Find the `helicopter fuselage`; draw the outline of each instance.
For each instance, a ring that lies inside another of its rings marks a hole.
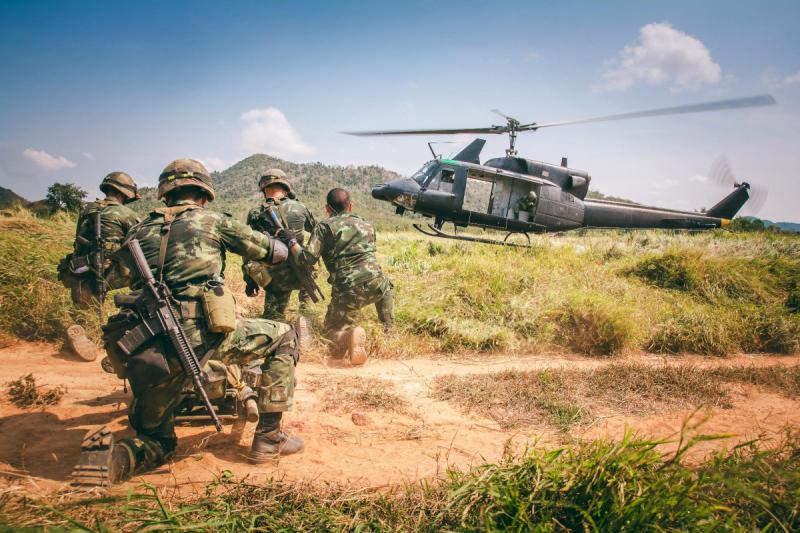
[[[371,192],[374,198],[392,203],[399,215],[408,210],[436,219],[433,226],[440,229],[445,222],[451,222],[460,227],[473,226],[495,229],[512,233],[535,233],[570,230],[585,227],[707,229],[726,225],[729,221],[725,214],[734,213],[748,198],[746,183],[705,214],[680,211],[620,202],[586,199],[591,177],[587,172],[567,167],[565,159],[558,165],[515,157],[489,159],[485,164],[461,160],[437,158],[428,162],[410,178],[376,186]],[[526,205],[525,197],[535,199]]]

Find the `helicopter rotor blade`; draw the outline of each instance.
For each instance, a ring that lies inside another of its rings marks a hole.
[[[717,158],[712,165],[709,176],[713,182],[719,185],[731,186],[735,186],[738,182],[735,175],[732,170],[730,163],[726,155],[722,154]]]
[[[751,186],[750,191],[750,199],[744,206],[745,210],[753,215],[758,214],[763,207],[768,197],[768,190],[766,187],[756,186]]]
[[[669,115],[714,111],[718,110],[775,105],[777,101],[770,95],[760,95],[756,96],[707,102],[696,104],[663,108],[611,115],[596,117],[540,124],[534,123],[521,125],[519,129],[536,130],[541,128],[575,124],[632,119],[638,118]]]
[[[361,136],[404,135],[444,135],[470,133],[481,134],[502,134],[508,131],[507,126],[492,126],[494,127],[482,128],[441,129],[404,130],[386,130],[364,131],[357,131],[341,132],[348,135]]]
[[[517,120],[512,117],[508,116],[498,109],[495,108],[490,110],[491,112],[496,114],[502,117],[508,121],[513,121],[518,122]]]

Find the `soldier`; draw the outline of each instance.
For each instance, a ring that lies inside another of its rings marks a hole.
[[[223,283],[225,252],[229,251],[240,255],[245,259],[277,264],[286,259],[288,251],[283,243],[253,230],[226,214],[204,209],[215,197],[210,174],[200,162],[190,159],[179,159],[166,166],[159,178],[158,197],[166,202],[166,207],[154,210],[128,234],[128,239],[137,238],[156,280],[162,279],[170,290],[181,316],[181,323],[200,361],[210,358],[242,367],[246,382],[256,393],[260,416],[250,451],[250,460],[257,463],[303,451],[304,443],[300,437],[288,435],[281,430],[282,413],[292,408],[297,358],[295,331],[288,324],[261,319],[240,319],[226,328],[214,322],[213,316],[234,316],[235,303]],[[105,345],[115,369],[129,379],[134,395],[128,418],[137,435],[115,443],[108,429],[98,430],[84,439],[82,456],[73,475],[75,484],[92,484],[93,465],[107,466],[107,479],[99,482],[115,482],[165,463],[175,452],[177,441],[174,425],[174,411],[181,401],[187,379],[171,349],[164,349],[163,334],[145,343],[141,352],[136,351],[127,359],[116,343],[142,320],[138,312],[125,310],[110,319],[104,330]],[[123,247],[118,254],[130,271],[135,273],[127,247]],[[142,280],[134,273],[129,286],[136,291],[141,287]]]
[[[311,212],[300,202],[296,200],[296,196],[284,172],[279,169],[268,169],[264,175],[260,177],[258,186],[264,196],[265,204],[249,211],[246,223],[252,228],[275,238],[277,230],[267,212],[266,206],[270,205],[277,213],[286,228],[292,232],[299,244],[303,245],[304,237],[303,231],[312,232],[316,222]],[[272,281],[264,288],[265,295],[263,317],[267,319],[285,321],[288,304],[293,290],[299,290],[300,307],[302,311],[308,297],[287,262],[270,270]],[[259,293],[259,287],[245,271],[244,276],[247,296],[254,297]]]
[[[98,244],[96,236],[99,213],[101,243],[106,258],[119,247],[128,231],[139,222],[137,215],[125,205],[141,198],[134,180],[125,172],[111,172],[101,182],[100,189],[105,195],[104,199],[91,202],[85,205],[79,216],[76,227],[76,236],[73,253],[66,257],[59,266],[59,277],[70,290],[72,299],[78,309],[87,309],[98,304],[101,287],[98,286],[98,278],[103,279],[107,289],[124,287],[124,280],[105,276],[111,263],[106,259],[103,272],[98,275],[92,271]],[[82,326],[73,324],[67,331],[68,342],[77,355],[88,361],[96,359],[97,351],[93,343],[88,339]]]
[[[538,199],[535,191],[530,190],[527,195],[520,197],[515,206],[515,210],[518,215],[518,219],[522,221],[528,221],[532,222],[535,212],[536,204]]]
[[[367,356],[365,347],[366,335],[362,327],[355,325],[357,311],[366,305],[375,304],[379,319],[387,332],[391,329],[393,318],[392,284],[382,271],[376,259],[376,234],[372,225],[357,215],[352,214],[352,204],[349,192],[338,187],[328,192],[325,209],[330,218],[318,223],[303,254],[304,262],[314,264],[321,257],[329,273],[329,282],[332,288],[331,300],[325,318],[325,335],[335,345],[334,356],[349,355],[351,364],[358,365],[365,363]]]

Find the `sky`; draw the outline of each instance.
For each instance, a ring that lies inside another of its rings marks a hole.
[[[294,161],[347,165],[376,164],[409,175],[430,158],[427,141],[467,142],[471,137],[350,137],[341,131],[380,129],[483,127],[503,122],[489,110],[496,108],[525,122],[546,122],[762,94],[773,94],[779,105],[761,108],[560,127],[523,134],[517,143],[521,156],[555,163],[567,155],[570,166],[591,172],[593,189],[650,204],[682,209],[709,207],[730,190],[708,178],[713,161],[725,153],[737,177],[770,191],[758,217],[800,222],[800,1],[563,1],[559,2],[455,1],[420,2],[190,1],[0,1],[0,184],[31,200],[41,198],[53,181],[78,183],[95,197],[101,177],[113,170],[127,171],[142,185],[154,185],[163,166],[177,157],[194,157],[218,171],[258,151]],[[491,136],[482,157],[502,156],[506,137]]]

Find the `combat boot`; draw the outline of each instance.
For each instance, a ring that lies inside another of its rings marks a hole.
[[[88,337],[83,327],[79,325],[72,325],[67,330],[67,343],[71,350],[83,360],[89,362],[93,361],[97,358],[98,351],[96,346]]]
[[[85,436],[81,446],[81,455],[71,475],[71,484],[76,487],[88,489],[93,488],[104,488],[129,478],[133,474],[134,458],[130,449],[126,446],[114,443],[113,434],[107,426],[103,426],[90,430]]]
[[[278,457],[297,453],[301,453],[304,449],[304,441],[301,437],[288,435],[279,428],[268,432],[255,431],[249,457],[250,461],[257,464],[267,462],[273,460]]]
[[[358,366],[365,364],[368,356],[366,348],[366,332],[362,327],[358,326],[353,328],[348,332],[349,334],[346,338],[346,345],[351,365]]]

